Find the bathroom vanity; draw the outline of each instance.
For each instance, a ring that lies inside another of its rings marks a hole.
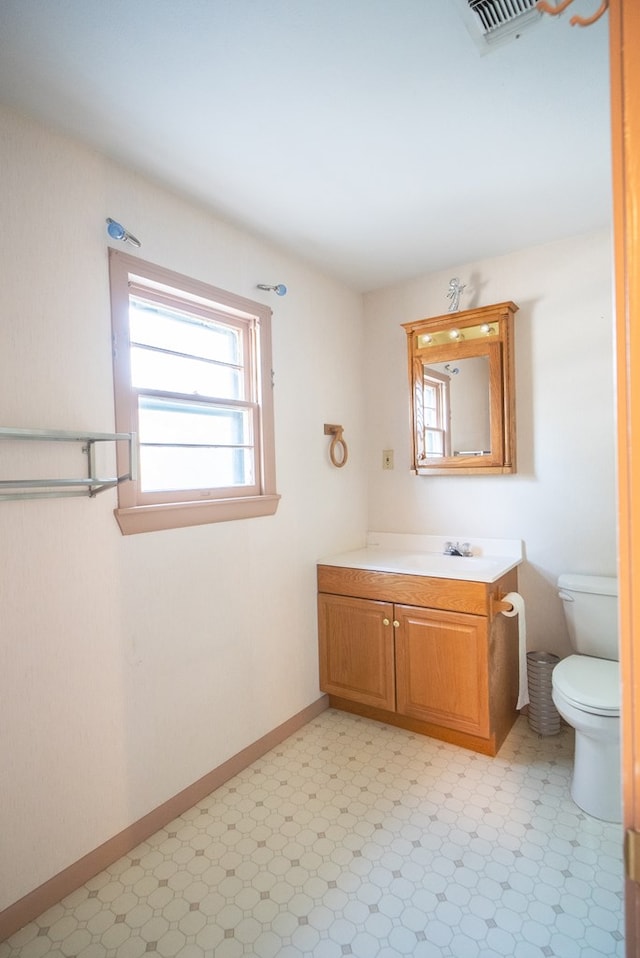
[[[517,589],[517,566],[521,561],[521,544],[511,542],[511,554],[487,554],[486,548],[507,548],[502,540],[487,540],[468,557],[443,555],[440,537],[370,534],[366,548],[321,560],[317,568],[320,688],[329,695],[332,706],[495,756],[517,716],[518,676],[518,619],[500,614],[500,598]],[[434,552],[416,550],[416,544],[434,546]]]

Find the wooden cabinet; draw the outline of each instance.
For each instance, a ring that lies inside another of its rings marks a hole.
[[[483,737],[489,736],[487,672],[487,618],[480,616],[400,606],[396,610],[398,625],[396,636],[396,709],[399,714]]]
[[[331,705],[490,754],[495,755],[517,716],[518,642],[516,619],[494,614],[493,601],[517,587],[517,575],[514,570],[495,583],[468,582],[327,566],[318,566],[320,688],[329,694]]]
[[[512,301],[456,312],[402,324],[407,334],[410,384],[413,419],[413,469],[417,475],[506,474],[515,472],[515,368],[513,344],[514,317],[518,308]],[[453,363],[455,374],[462,369],[464,373],[456,381],[449,372]]]
[[[388,603],[331,595],[319,594],[319,625],[321,638],[321,688],[331,694],[365,704],[391,710],[395,709],[395,665],[394,661],[393,606]]]

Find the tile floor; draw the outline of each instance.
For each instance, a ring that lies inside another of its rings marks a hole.
[[[568,797],[573,732],[565,728],[558,737],[539,738],[521,717],[495,759],[330,709],[138,848],[0,945],[0,957],[131,958],[156,954],[168,958],[304,958],[420,956],[424,958],[592,958],[623,956],[621,827],[600,822],[582,813]]]

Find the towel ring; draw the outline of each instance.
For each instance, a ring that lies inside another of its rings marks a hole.
[[[348,459],[348,449],[345,441],[343,438],[343,429],[342,425],[324,424],[324,434],[333,436],[329,449],[329,454],[332,464],[338,468],[342,468],[346,463]],[[336,453],[339,446],[341,451]]]

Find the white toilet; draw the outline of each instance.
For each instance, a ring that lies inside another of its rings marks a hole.
[[[613,577],[564,574],[558,578],[559,595],[562,600],[571,643],[576,652],[556,664],[552,676],[552,699],[559,713],[575,730],[575,750],[571,795],[576,804],[593,817],[612,822],[621,822],[620,686],[617,602],[618,586],[617,579]]]

